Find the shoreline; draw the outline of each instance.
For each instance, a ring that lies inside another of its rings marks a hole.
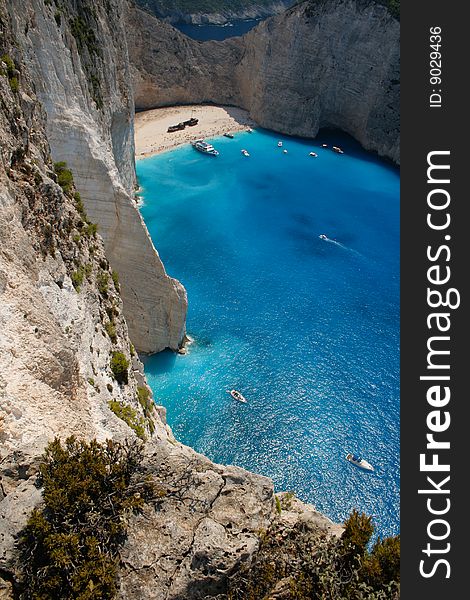
[[[202,105],[185,105],[153,109],[141,112],[135,114],[135,156],[137,160],[153,156],[192,142],[196,139],[214,137],[230,132],[234,134],[258,126],[251,118],[248,112],[239,108],[228,106]],[[171,133],[167,132],[168,127],[190,119],[195,117],[199,122],[194,126],[188,126],[182,130]]]

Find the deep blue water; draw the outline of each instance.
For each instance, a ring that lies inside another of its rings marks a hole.
[[[291,490],[336,521],[343,521],[354,507],[373,515],[380,536],[399,532],[399,174],[396,168],[362,151],[354,141],[339,134],[325,133],[315,142],[282,137],[260,130],[212,141],[221,153],[217,158],[202,155],[189,146],[136,163],[139,179],[145,193],[142,214],[169,274],[184,282],[189,296],[188,332],[196,340],[187,357],[166,353],[144,359],[146,371],[157,400],[167,406],[169,422],[177,438],[218,462],[238,465],[273,478],[277,490]],[[347,450],[362,454],[377,469],[373,474],[365,473],[344,460]],[[247,405],[236,402],[225,391],[236,387],[249,399]],[[346,152],[341,156],[319,146],[324,141],[341,145]],[[243,146],[251,152],[248,159],[240,154]],[[276,145],[282,138],[287,155]],[[337,242],[319,240],[322,233]],[[318,159],[307,155],[312,149],[318,153]]]
[[[249,31],[259,23],[260,19],[252,19],[248,20],[235,20],[224,25],[213,25],[209,24],[205,25],[193,25],[181,23],[175,24],[174,26],[187,36],[200,41],[216,40],[220,41],[231,37],[235,37],[243,35]]]

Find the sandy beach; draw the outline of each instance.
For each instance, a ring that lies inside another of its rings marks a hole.
[[[232,107],[207,105],[190,105],[186,106],[164,107],[135,114],[135,142],[136,158],[142,158],[166,151],[199,138],[209,138],[228,132],[235,133],[257,125],[250,118],[247,112],[241,109]],[[168,127],[189,119],[192,117],[198,119],[198,124],[172,133],[167,132]]]

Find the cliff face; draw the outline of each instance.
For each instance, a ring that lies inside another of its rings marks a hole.
[[[186,294],[181,284],[167,275],[134,202],[135,183],[133,125],[133,96],[129,84],[127,44],[122,16],[123,9],[121,0],[111,0],[105,3],[85,0],[55,4],[36,0],[15,0],[7,3],[14,33],[23,51],[23,58],[33,78],[37,94],[47,113],[47,134],[54,160],[67,162],[72,171],[89,216],[98,223],[112,267],[120,276],[125,313],[131,337],[139,351],[156,352],[168,347],[177,350],[185,335]]]
[[[399,162],[399,23],[393,18],[385,7],[367,0],[327,0],[308,2],[262,24],[246,36],[244,57],[238,66],[236,76],[244,102],[254,119],[267,128],[299,136],[315,136],[321,126],[338,128],[354,136],[363,146],[395,161]]]
[[[108,403],[112,400],[132,408],[147,435],[151,433],[137,398],[137,386],[146,386],[141,363],[132,353],[120,295],[114,283],[102,240],[87,220],[79,197],[70,183],[58,185],[46,132],[46,112],[34,93],[34,82],[24,57],[24,50],[16,35],[4,1],[0,5],[0,539],[0,598],[9,598],[14,579],[15,539],[34,506],[40,501],[40,493],[34,485],[39,457],[47,443],[57,436],[75,435],[82,438],[122,438],[135,435],[130,428],[112,412]],[[119,351],[129,363],[127,385],[120,385],[112,374],[111,357]],[[159,423],[155,438],[166,439],[171,435],[154,410],[154,419]]]
[[[150,108],[176,103],[192,103],[209,102],[231,104],[246,109],[261,126],[291,135],[315,137],[321,127],[338,128],[352,135],[367,149],[399,162],[399,24],[386,7],[371,0],[311,0],[295,6],[284,13],[266,20],[244,36],[219,42],[198,42],[189,39],[167,25],[131,7],[128,14],[131,65],[137,108]]]
[[[137,5],[167,22],[172,24],[183,23],[198,25],[205,24],[211,24],[222,25],[234,20],[256,19],[263,18],[282,12],[288,6],[292,5],[295,0],[239,0],[235,2],[228,0],[213,0],[194,4],[185,2],[170,0],[136,0]]]
[[[41,505],[41,490],[36,487],[39,460],[46,444],[56,436],[124,440],[146,435],[144,467],[148,477],[157,484],[162,493],[137,516],[129,516],[128,537],[122,550],[119,598],[124,600],[224,597],[228,577],[257,550],[260,530],[279,520],[288,532],[300,520],[322,531],[337,533],[341,530],[313,510],[298,503],[278,517],[275,507],[272,481],[241,469],[217,465],[176,441],[166,423],[163,407],[144,410],[138,399],[138,388],[147,387],[140,362],[133,353],[118,285],[114,284],[104,241],[95,231],[74,187],[52,162],[49,137],[63,150],[74,148],[88,158],[89,170],[77,177],[79,188],[88,178],[86,190],[103,190],[100,202],[87,204],[99,214],[107,211],[106,188],[132,183],[132,167],[116,159],[105,116],[96,116],[96,107],[88,100],[89,88],[79,59],[63,46],[55,57],[52,42],[60,43],[42,13],[45,7],[34,0],[11,3],[0,0],[0,599],[18,598],[22,567],[17,552],[17,538],[34,508]],[[118,382],[112,367],[112,356],[118,351],[128,360],[127,381]],[[116,405],[125,406],[134,416],[129,423],[117,417]],[[38,79],[42,59],[49,67],[48,82]],[[101,87],[104,115],[114,111]],[[124,157],[128,138],[123,130],[118,145]],[[56,92],[68,117],[62,119],[55,96]],[[54,80],[57,90],[43,88]],[[98,11],[110,3],[94,3]],[[112,49],[112,38],[101,42]],[[74,48],[66,30],[63,37]],[[70,140],[60,134],[60,123]],[[64,157],[72,164],[74,156],[68,154]],[[112,189],[117,212],[116,188]],[[79,168],[82,158],[75,157]]]

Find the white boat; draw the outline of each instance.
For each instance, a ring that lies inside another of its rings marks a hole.
[[[249,152],[245,149],[242,149],[241,152],[244,156],[248,157],[250,156]]]
[[[323,145],[322,143],[322,148],[327,148],[328,146],[325,142]]]
[[[233,389],[231,390],[227,390],[228,393],[236,400],[243,403],[247,403],[247,402],[246,398],[238,391]]]
[[[232,134],[233,133],[227,132],[223,134],[226,137],[232,139],[234,139],[234,135]]]
[[[364,470],[370,471],[374,471],[374,469],[370,463],[358,456],[351,453],[346,454],[346,459],[353,464],[358,467]]]
[[[197,150],[202,153],[207,154],[213,156],[218,156],[219,152],[215,149],[213,145],[208,143],[201,139],[200,139],[193,142],[192,141],[192,146]]]
[[[309,156],[316,157],[318,156],[317,153],[313,152],[311,152],[310,151]]]
[[[250,127],[248,127],[247,130],[248,133],[252,133],[253,131],[254,130]]]
[[[287,154],[288,152],[285,148],[283,151],[284,154]]]
[[[320,234],[319,237],[320,239],[324,240],[328,240],[328,237],[324,234]]]
[[[344,152],[340,147],[334,146],[333,145],[332,150],[337,153],[344,154]]]
[[[278,141],[278,147],[282,147],[283,146],[283,142],[282,141]]]

